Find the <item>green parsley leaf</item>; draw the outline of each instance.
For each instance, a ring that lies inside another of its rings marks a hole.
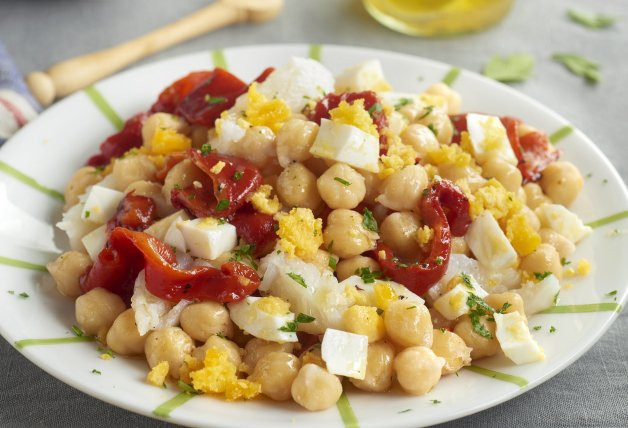
[[[222,225],[223,224],[227,224],[228,222],[226,218],[219,218],[218,220],[218,224]]]
[[[211,145],[208,143],[206,143],[202,145],[200,150],[202,155],[205,156],[209,155],[211,153],[212,149]]]
[[[509,304],[511,303],[505,302],[500,309],[496,310],[495,312],[497,313],[504,314],[508,308],[509,308],[513,305]]]
[[[330,255],[329,258],[328,262],[328,266],[333,270],[335,271],[337,266],[337,260],[334,256]]]
[[[180,380],[179,380],[177,384],[180,390],[189,395],[197,395],[198,393],[192,386]]]
[[[376,311],[378,315],[382,315],[384,312],[384,310],[380,308],[376,308],[378,309]]]
[[[416,307],[416,305],[415,305],[405,308],[408,310],[417,308]]]
[[[15,291],[13,290],[8,290],[7,293],[11,295],[14,295],[15,293]]]
[[[216,332],[216,336],[221,337],[219,338],[225,339],[226,337],[222,331],[217,333]]]
[[[373,112],[378,112],[382,110],[382,105],[379,103],[375,103],[368,109],[368,113],[371,114],[375,113]]]
[[[223,211],[229,207],[229,201],[225,199],[221,199],[217,204],[215,208],[217,212],[218,211]]]
[[[371,271],[370,267],[363,267],[355,270],[355,274],[360,276],[363,282],[366,283],[374,283],[376,278],[377,279],[378,279],[382,277],[382,273],[378,271],[372,272],[374,271]]]
[[[553,326],[551,326],[549,330],[550,333],[554,333],[556,330],[557,329]]]
[[[537,331],[541,329],[543,327],[539,325],[536,326],[534,326],[533,329],[535,331]]]
[[[534,277],[539,281],[541,281],[546,278],[553,273],[551,272],[547,271],[542,273],[536,272],[534,272]]]
[[[234,181],[238,181],[242,178],[243,174],[241,171],[236,171],[233,175],[233,179]]]
[[[27,298],[30,296],[25,292],[23,292],[18,295],[18,296],[22,298]]]
[[[334,239],[333,241],[332,239],[327,247],[327,251],[331,252],[334,242]]]
[[[488,339],[492,339],[493,336],[480,320],[480,318],[493,313],[494,311],[483,299],[472,293],[470,293],[466,302],[470,309],[469,315],[473,330],[477,334]]]
[[[351,185],[351,182],[350,182],[339,177],[334,177],[334,180],[338,182],[347,187]]]
[[[102,374],[99,370],[95,369],[94,369],[90,372],[93,374],[100,375]]]
[[[435,264],[438,266],[442,265],[444,261],[443,257],[439,256],[437,256],[435,260]]]
[[[616,20],[612,17],[605,15],[594,13],[590,13],[569,9],[567,12],[567,16],[574,22],[586,27],[593,29],[599,29],[606,28],[614,24]]]
[[[94,167],[94,171],[92,171],[92,174],[95,175],[99,175],[103,170],[104,172],[105,166],[103,165],[99,166]]]
[[[191,201],[196,199],[196,194],[194,193],[190,193],[187,195],[187,199]]]
[[[209,104],[212,105],[221,104],[226,102],[228,100],[224,97],[215,97],[211,96],[208,94],[206,94],[204,98],[204,101]]]
[[[315,321],[316,318],[302,313],[300,313],[296,315],[295,320],[298,323],[310,323],[314,321]]]
[[[605,294],[605,296],[610,297],[615,296],[617,294],[617,290],[614,290],[610,292]]]
[[[412,410],[413,409],[407,409],[397,412],[399,414],[406,413]]]
[[[561,264],[562,266],[566,266],[572,263],[572,262],[568,260],[564,257],[562,257],[561,260]]]
[[[393,107],[397,110],[407,105],[415,103],[414,102],[414,100],[410,98],[404,98],[406,97],[399,99],[398,103]]]
[[[473,285],[471,281],[471,277],[466,273],[465,272],[461,272],[460,275],[461,278],[463,283],[467,288],[474,289]]]
[[[98,347],[96,351],[102,354],[105,354],[111,357],[111,358],[115,358],[115,356],[114,352],[110,349],[108,348]]]
[[[293,272],[288,272],[287,275],[292,279],[299,284],[304,288],[307,288],[307,286],[302,276]]]
[[[534,56],[524,53],[519,53],[503,57],[497,55],[491,58],[484,68],[483,74],[488,77],[501,82],[521,82],[526,80],[531,76],[534,66]]]
[[[279,330],[283,332],[295,332],[297,331],[298,325],[295,321],[288,321],[286,324],[278,329]]]
[[[443,403],[440,400],[434,399],[429,401],[433,404],[438,404]]]
[[[374,232],[378,232],[378,225],[376,220],[373,215],[373,214],[368,208],[364,208],[363,213],[363,218],[362,225],[368,230]]]
[[[90,217],[91,213],[89,210],[86,210],[85,213],[85,217],[86,219]]]
[[[431,114],[434,108],[435,107],[430,105],[425,107],[424,112],[421,116],[416,119],[417,120],[423,119]]]
[[[84,336],[84,333],[82,329],[75,325],[72,325],[71,329],[74,334],[78,337]]]
[[[244,262],[248,263],[252,267],[257,270],[258,266],[253,256],[253,252],[255,248],[255,244],[248,244],[244,243],[237,248],[233,250],[233,255],[229,261]]]
[[[554,295],[553,300],[553,305],[556,305],[558,301],[560,293],[560,291],[559,291]]]
[[[566,53],[556,53],[551,57],[555,60],[563,64],[569,71],[578,76],[583,77],[590,83],[598,83],[600,79],[599,64],[596,63],[578,55]]]
[[[429,123],[427,126],[430,131],[435,135],[433,136],[438,136],[438,132],[437,130],[432,123]]]

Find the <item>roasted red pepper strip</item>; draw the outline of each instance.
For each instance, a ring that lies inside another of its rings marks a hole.
[[[251,294],[259,287],[260,279],[255,270],[239,262],[229,262],[222,265],[220,269],[206,266],[199,266],[188,269],[179,269],[176,265],[176,258],[172,249],[166,244],[151,235],[122,228],[115,228],[111,234],[107,246],[100,254],[93,266],[81,279],[81,289],[85,292],[97,287],[102,287],[128,298],[132,293],[134,281],[141,269],[145,269],[146,286],[149,292],[160,298],[174,302],[184,299],[217,301],[222,303],[238,301]]]
[[[535,131],[524,135],[519,140],[521,145],[523,162],[520,162],[519,167],[522,173],[524,184],[531,181],[537,181],[541,178],[542,172],[549,164],[559,159],[560,153],[557,149],[552,151],[548,136],[543,133]]]
[[[201,84],[212,76],[213,71],[197,71],[189,74],[173,83],[160,93],[157,100],[152,106],[150,110],[151,113],[159,112],[174,113],[176,109],[186,96]]]
[[[142,141],[141,128],[147,116],[145,113],[139,113],[127,120],[122,129],[117,133],[112,135],[100,144],[100,153],[89,158],[87,162],[88,166],[103,166],[108,164],[112,158],[119,157],[129,150],[142,145]]]
[[[144,230],[155,221],[157,216],[156,209],[156,204],[152,198],[135,194],[130,191],[122,200],[119,204],[116,213],[113,218],[107,222],[107,232],[111,231],[116,227],[122,227],[133,230],[140,231]]]
[[[434,230],[434,234],[429,255],[423,261],[408,265],[399,262],[388,245],[379,241],[376,252],[379,262],[385,275],[402,284],[418,295],[424,295],[430,287],[437,283],[444,274],[448,265],[451,249],[451,236],[463,236],[471,222],[469,211],[469,202],[465,195],[449,181],[442,180],[432,184],[421,199],[420,206],[423,221]]]
[[[199,151],[191,149],[187,152],[187,156],[210,178],[202,183],[202,187],[190,186],[184,189],[172,189],[171,200],[174,206],[178,208],[184,208],[193,215],[197,217],[228,217],[246,203],[247,196],[255,191],[262,184],[262,175],[256,167],[241,158],[213,153],[202,155]],[[224,163],[221,169],[216,165],[220,162]]]
[[[230,222],[236,227],[238,237],[246,243],[255,245],[252,256],[259,258],[271,252],[274,248],[277,237],[276,232],[279,223],[270,215],[257,212],[250,204],[246,204],[236,212]]]

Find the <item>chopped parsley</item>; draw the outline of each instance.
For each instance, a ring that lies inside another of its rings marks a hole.
[[[473,330],[477,334],[488,339],[492,339],[493,337],[489,330],[484,325],[480,320],[481,317],[494,313],[494,311],[483,299],[472,293],[470,293],[466,302],[470,309],[469,315]]]
[[[382,278],[382,273],[378,271],[372,272],[374,271],[371,271],[370,267],[363,267],[355,270],[355,274],[360,276],[362,280],[365,284],[368,283],[374,283],[376,279],[378,279]]]
[[[518,53],[503,57],[497,55],[492,57],[484,67],[483,74],[488,77],[501,82],[521,82],[526,80],[531,76],[534,66],[534,56],[524,53]]]
[[[84,331],[83,333],[82,329],[75,325],[72,325],[71,329],[75,336],[79,337],[84,336]]]
[[[441,333],[445,333],[446,329],[444,328],[439,328],[439,330]]]
[[[615,22],[615,18],[606,15],[594,13],[588,13],[571,9],[567,10],[567,16],[574,22],[588,28],[595,29],[599,29],[606,28],[613,25]]]
[[[222,225],[228,223],[226,218],[219,218],[218,220],[218,224]]]
[[[463,283],[467,288],[474,289],[474,287],[471,281],[471,278],[468,273],[462,272],[461,271],[460,276],[461,278]]]
[[[542,273],[536,272],[534,272],[534,277],[539,281],[541,281],[546,278],[553,273],[551,272],[547,271]]]
[[[334,180],[338,182],[347,187],[351,185],[351,182],[350,182],[339,177],[334,177]]]
[[[413,409],[404,409],[406,410],[399,411],[398,414],[406,413],[411,411]]]
[[[94,369],[90,372],[93,374],[100,375],[102,374],[99,370],[95,369]]]
[[[382,315],[384,312],[384,310],[380,308],[376,308],[378,309],[376,311],[378,315]]]
[[[187,199],[191,201],[196,199],[196,194],[194,193],[190,193],[187,195]]]
[[[433,136],[438,136],[438,132],[437,130],[432,123],[431,123],[426,126],[430,129],[429,130],[435,135]]]
[[[399,99],[398,103],[393,107],[397,110],[398,110],[403,107],[410,104],[413,104],[414,102],[411,98],[407,98],[406,97]]]
[[[368,208],[364,208],[363,213],[363,219],[362,224],[364,227],[366,229],[373,232],[378,232],[378,225],[376,220],[373,215],[373,214]]]
[[[336,258],[331,255],[330,254],[328,262],[328,266],[333,270],[336,270],[337,265],[337,261]]]
[[[7,293],[11,295],[14,295],[15,293],[15,291],[13,290],[8,290]]]
[[[177,384],[181,391],[189,395],[197,395],[198,393],[192,386],[180,380],[179,380]]]
[[[226,337],[222,331],[217,333],[216,332],[216,336],[221,337],[219,338],[225,339]]]
[[[255,269],[258,269],[258,266],[253,256],[253,252],[255,248],[255,244],[248,244],[244,243],[246,244],[242,244],[237,248],[233,250],[233,255],[230,259],[230,261],[242,262],[246,262]]]
[[[86,210],[85,213],[85,217],[86,219],[90,217],[91,213],[89,210]]]
[[[417,308],[416,307],[416,305],[412,305],[414,306],[410,306],[406,308],[408,310]]]
[[[560,293],[560,291],[559,291],[554,295],[553,300],[553,305],[556,305],[558,301]]]
[[[435,260],[435,264],[439,266],[443,264],[444,260],[443,257],[439,256],[437,256]]]
[[[505,302],[500,309],[499,309],[494,312],[502,314],[506,313],[506,310],[512,306],[510,303],[506,302]]]
[[[238,181],[242,178],[243,174],[241,171],[236,171],[233,175],[233,179],[234,181]]]
[[[429,401],[433,404],[438,404],[443,403],[440,400],[434,399]]]
[[[590,83],[599,83],[600,77],[599,64],[575,54],[565,53],[557,53],[552,56],[553,59],[562,64],[572,73],[578,76],[585,78],[586,81]]]
[[[200,150],[202,155],[205,156],[209,155],[211,153],[212,149],[211,145],[208,143],[206,143],[202,145]]]
[[[334,242],[334,240],[331,240],[328,246],[327,247],[327,251],[330,251],[331,252]]]
[[[298,323],[310,323],[314,321],[315,321],[316,318],[302,313],[300,313],[295,317],[295,321]]]
[[[295,320],[287,322],[284,326],[280,327],[279,330],[285,332],[296,332],[298,328],[298,324],[305,323],[309,323],[313,322],[317,318],[301,313],[299,313],[295,318]]]
[[[566,266],[572,263],[572,262],[568,260],[564,257],[562,257],[561,260],[561,264],[562,266]]]
[[[556,330],[557,329],[553,326],[551,326],[549,330],[550,333],[554,333]]]
[[[614,290],[610,292],[605,294],[605,296],[610,297],[615,296],[617,294],[617,290]]]
[[[420,120],[430,115],[432,112],[434,108],[434,106],[430,105],[426,107],[425,108],[424,112],[425,111],[421,116],[416,119],[419,120]]]
[[[111,358],[115,358],[115,356],[114,352],[110,349],[108,348],[98,347],[97,350],[100,353],[108,356]]]
[[[608,179],[603,179],[602,182],[602,184],[607,184],[608,183]]]
[[[368,109],[368,113],[372,115],[374,112],[378,112],[382,110],[382,105],[379,103],[375,103]]]
[[[99,166],[94,167],[94,171],[92,171],[92,174],[95,175],[99,175],[103,170],[104,172],[105,166],[103,165]]]
[[[535,331],[537,331],[541,329],[543,327],[539,325],[536,326],[534,326],[533,329]]]
[[[226,210],[229,206],[229,201],[225,199],[221,199],[217,204],[215,208],[217,212],[218,211],[222,211]]]
[[[300,275],[293,272],[288,272],[287,275],[296,282],[304,288],[307,288],[307,286],[303,277]]]
[[[211,96],[208,94],[206,94],[204,98],[204,101],[209,104],[212,105],[221,104],[226,102],[228,100],[224,97],[215,97]]]
[[[21,292],[23,293],[19,293],[18,296],[22,298],[27,298],[30,296],[25,292]]]

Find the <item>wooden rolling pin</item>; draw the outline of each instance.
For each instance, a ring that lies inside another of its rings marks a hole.
[[[219,0],[173,23],[132,40],[107,49],[63,61],[49,68],[46,72],[38,71],[29,73],[26,77],[26,82],[35,98],[45,107],[49,105],[57,98],[66,96],[156,52],[222,27],[237,23],[266,21],[276,17],[283,8],[283,0]]]

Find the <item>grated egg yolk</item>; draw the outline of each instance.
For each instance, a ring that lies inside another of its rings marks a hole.
[[[322,219],[315,218],[311,210],[307,208],[294,208],[288,213],[278,213],[276,217],[279,224],[277,234],[280,238],[279,245],[282,251],[292,256],[296,255],[298,257],[305,260],[311,260],[315,255],[318,249],[323,242],[322,229]]]
[[[267,296],[269,297],[264,297],[256,301],[251,305],[254,306],[258,309],[270,315],[283,315],[289,312],[290,307],[290,303],[278,297],[272,296]]]
[[[470,215],[474,219],[485,210],[491,211],[496,221],[520,210],[523,205],[519,199],[511,192],[507,191],[500,182],[493,178],[485,182],[484,186],[477,190],[470,199]]]
[[[541,243],[541,237],[530,224],[527,216],[522,211],[511,216],[506,222],[506,236],[520,256],[525,256],[535,251]]]
[[[164,384],[169,371],[169,365],[168,361],[162,361],[151,369],[148,373],[146,379],[148,383],[155,386],[162,387]]]
[[[448,164],[452,164],[458,167],[464,168],[473,164],[471,155],[463,150],[459,145],[455,144],[447,145],[441,144],[438,149],[429,150],[426,157],[428,162],[435,165]]]
[[[482,141],[482,145],[485,151],[490,151],[500,149],[504,141],[508,141],[505,127],[502,124],[499,118],[494,116],[490,116],[483,120],[480,124],[484,132],[484,140]]]
[[[150,150],[153,155],[165,155],[171,153],[185,150],[191,147],[191,139],[171,128],[157,128],[154,133],[150,145]]]
[[[190,372],[198,370],[203,368],[203,363],[199,360],[188,354],[184,355],[184,363],[180,366],[179,371],[180,380],[186,383],[191,383],[190,375],[189,377]]]
[[[345,101],[341,101],[337,107],[329,111],[331,120],[337,123],[349,125],[353,126],[378,138],[379,136],[377,129],[370,115],[364,108],[364,99],[359,99],[350,104]]]
[[[373,297],[375,306],[382,310],[386,310],[388,306],[391,302],[396,301],[398,297],[396,293],[392,287],[388,283],[381,282],[374,285],[373,290]]]
[[[217,218],[211,217],[204,217],[206,218],[202,218],[198,225],[201,228],[206,229],[210,229],[220,224],[219,220]]]
[[[418,243],[419,243],[421,247],[426,247],[433,238],[434,234],[434,230],[425,224],[423,227],[417,229],[416,234],[416,239]]]
[[[585,276],[588,275],[591,271],[591,264],[588,260],[584,259],[582,259],[577,262],[576,268],[576,272],[581,276]]]
[[[447,98],[441,95],[424,92],[424,93],[419,94],[419,98],[426,106],[430,106],[435,107],[442,109],[447,109]]]
[[[391,133],[388,133],[388,147],[385,155],[380,156],[380,167],[379,178],[383,179],[389,176],[407,166],[415,164],[418,154],[412,146],[402,143],[400,137]]]
[[[281,208],[281,204],[278,199],[276,195],[271,198],[271,194],[273,190],[272,186],[267,184],[259,186],[258,190],[251,194],[248,198],[249,201],[258,212],[265,214],[273,215],[277,213]]]
[[[291,116],[291,110],[283,100],[276,98],[269,100],[261,93],[257,89],[257,83],[255,82],[250,85],[248,92],[248,98],[247,107],[245,113],[247,119],[250,124],[256,126],[266,126],[276,133]]]

